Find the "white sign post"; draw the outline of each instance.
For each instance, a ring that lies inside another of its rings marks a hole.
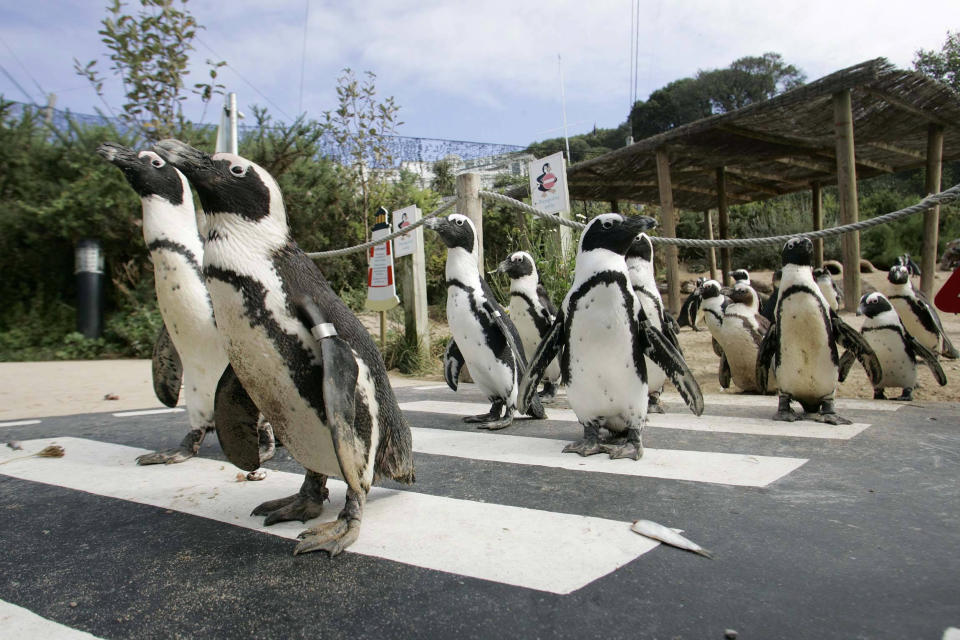
[[[411,205],[393,212],[394,232],[402,231],[406,227],[414,223],[420,219],[421,215],[419,208],[415,205]],[[422,233],[419,228],[394,239],[394,249],[396,258],[412,254],[416,251],[417,239]]]
[[[397,277],[403,297],[403,303],[405,314],[405,333],[408,341],[416,340],[422,350],[428,353],[430,340],[427,311],[426,275],[423,234],[420,227],[394,239],[394,254],[397,259]],[[402,231],[406,227],[421,220],[421,211],[417,206],[412,205],[393,212],[394,232]]]
[[[570,205],[565,162],[562,151],[544,158],[531,161],[528,166],[528,171],[530,182],[531,205],[548,213],[558,214],[565,219],[570,219]],[[571,236],[569,227],[559,226],[558,231],[561,254],[565,259],[569,252],[571,245]]]

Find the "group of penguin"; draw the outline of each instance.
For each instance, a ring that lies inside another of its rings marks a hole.
[[[345,505],[335,520],[304,530],[294,553],[322,550],[335,556],[357,539],[367,493],[382,478],[414,483],[411,429],[393,393],[384,363],[370,335],[290,236],[282,195],[274,178],[259,165],[233,153],[208,154],[171,138],[140,152],[106,142],[97,151],[120,170],[141,199],[144,237],[154,266],[157,296],[164,323],[154,351],[154,386],[160,400],[175,407],[183,386],[191,429],[178,447],[141,456],[138,464],[178,463],[196,454],[206,433],[215,429],[228,460],[253,474],[281,443],[307,471],[298,494],[260,504],[252,513],[265,516],[265,524],[314,518],[322,513],[328,476],[342,478],[347,486]],[[652,218],[608,213],[593,218],[580,235],[573,281],[558,310],[541,286],[533,257],[524,251],[513,253],[497,267],[511,279],[508,313],[495,298],[477,262],[477,233],[469,217],[457,214],[426,222],[446,246],[447,317],[452,337],[444,356],[444,380],[456,391],[464,366],[491,404],[490,412],[465,419],[491,431],[509,426],[517,413],[542,419],[560,384],[583,429],[583,438],[566,446],[563,452],[637,459],[644,455],[641,434],[649,411],[664,411],[659,396],[668,378],[696,416],[703,413],[703,396],[677,342],[678,324],[664,308],[653,273]],[[725,305],[720,284],[709,280],[698,285],[693,311],[699,304],[721,358],[721,375],[744,389],[780,389],[779,419],[795,419],[790,400],[834,423],[833,396],[837,380],[851,368],[851,353],[865,365],[876,387],[902,386],[907,397],[915,381],[915,356],[924,358],[945,382],[930,343],[899,328],[900,353],[881,330],[895,325],[891,304],[913,309],[923,330],[937,331],[937,348],[946,343],[938,319],[922,318],[920,300],[902,273],[892,268],[889,282],[898,289],[888,300],[878,293],[863,297],[866,340],[841,321],[813,280],[810,240],[796,237],[784,246],[782,277],[772,325],[758,313],[759,299],[744,272]],[[901,363],[881,371],[878,355]],[[193,208],[191,184],[199,196],[201,209]],[[753,367],[742,357],[753,348]],[[838,359],[838,342],[850,350]]]
[[[855,360],[861,361],[874,388],[874,399],[885,399],[884,388],[901,388],[899,400],[912,401],[919,361],[927,365],[940,386],[948,382],[938,357],[956,358],[958,354],[943,329],[935,309],[910,282],[910,275],[920,271],[908,255],[900,256],[889,271],[884,292],[870,291],[861,297],[857,313],[865,317],[859,334],[840,319],[838,312],[843,303],[843,292],[826,268],[812,268],[812,244],[807,238],[792,238],[782,250],[783,267],[774,273],[772,294],[764,300],[752,286],[747,271],[740,269],[730,273],[734,285],[725,289],[718,281],[701,279],[685,303],[680,317],[693,328],[701,317],[711,334],[714,351],[720,358],[718,380],[725,390],[732,384],[747,393],[779,393],[780,402],[775,420],[798,420],[789,403],[795,399],[812,418],[834,424],[849,422],[835,414],[833,398],[837,382],[844,382]],[[839,358],[837,346],[847,349]]]

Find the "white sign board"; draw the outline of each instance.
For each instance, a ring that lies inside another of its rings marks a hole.
[[[557,213],[569,211],[570,207],[566,176],[565,163],[562,152],[558,152],[548,157],[531,161],[528,166],[530,182],[531,202],[532,206],[548,213]]]
[[[393,212],[394,222],[394,232],[402,231],[406,227],[420,220],[421,216],[421,212],[416,205],[412,205]],[[421,233],[420,229],[418,228],[394,239],[394,245],[395,257],[400,257],[410,255],[414,253],[416,246],[417,234]]]
[[[376,245],[368,249],[368,294],[366,302],[366,308],[376,311],[386,311],[397,305],[400,301],[396,294],[392,244],[389,240],[382,244]],[[385,208],[381,207],[378,211],[376,221],[371,230],[371,239],[375,241],[391,234],[391,228],[388,221],[389,213]]]

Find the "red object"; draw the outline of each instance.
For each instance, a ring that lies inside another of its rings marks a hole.
[[[957,268],[936,294],[934,301],[936,308],[945,313],[960,313],[960,268]]]

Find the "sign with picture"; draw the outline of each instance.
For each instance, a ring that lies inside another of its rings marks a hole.
[[[394,232],[399,232],[410,225],[420,220],[421,216],[421,212],[415,204],[407,207],[394,211],[393,215],[394,221]],[[421,234],[421,230],[417,228],[394,239],[394,245],[395,257],[401,257],[413,254],[416,248],[417,234]]]
[[[392,245],[391,240],[368,248],[368,294],[365,307],[375,311],[387,311],[400,303],[399,299],[396,294],[395,279]],[[371,230],[371,238],[375,241],[391,234],[391,228],[388,221],[389,213],[385,208],[381,207],[377,212],[376,222]]]
[[[569,211],[570,207],[566,176],[565,160],[561,151],[550,156],[531,161],[528,166],[528,171],[530,182],[531,205],[548,213],[559,213]]]

